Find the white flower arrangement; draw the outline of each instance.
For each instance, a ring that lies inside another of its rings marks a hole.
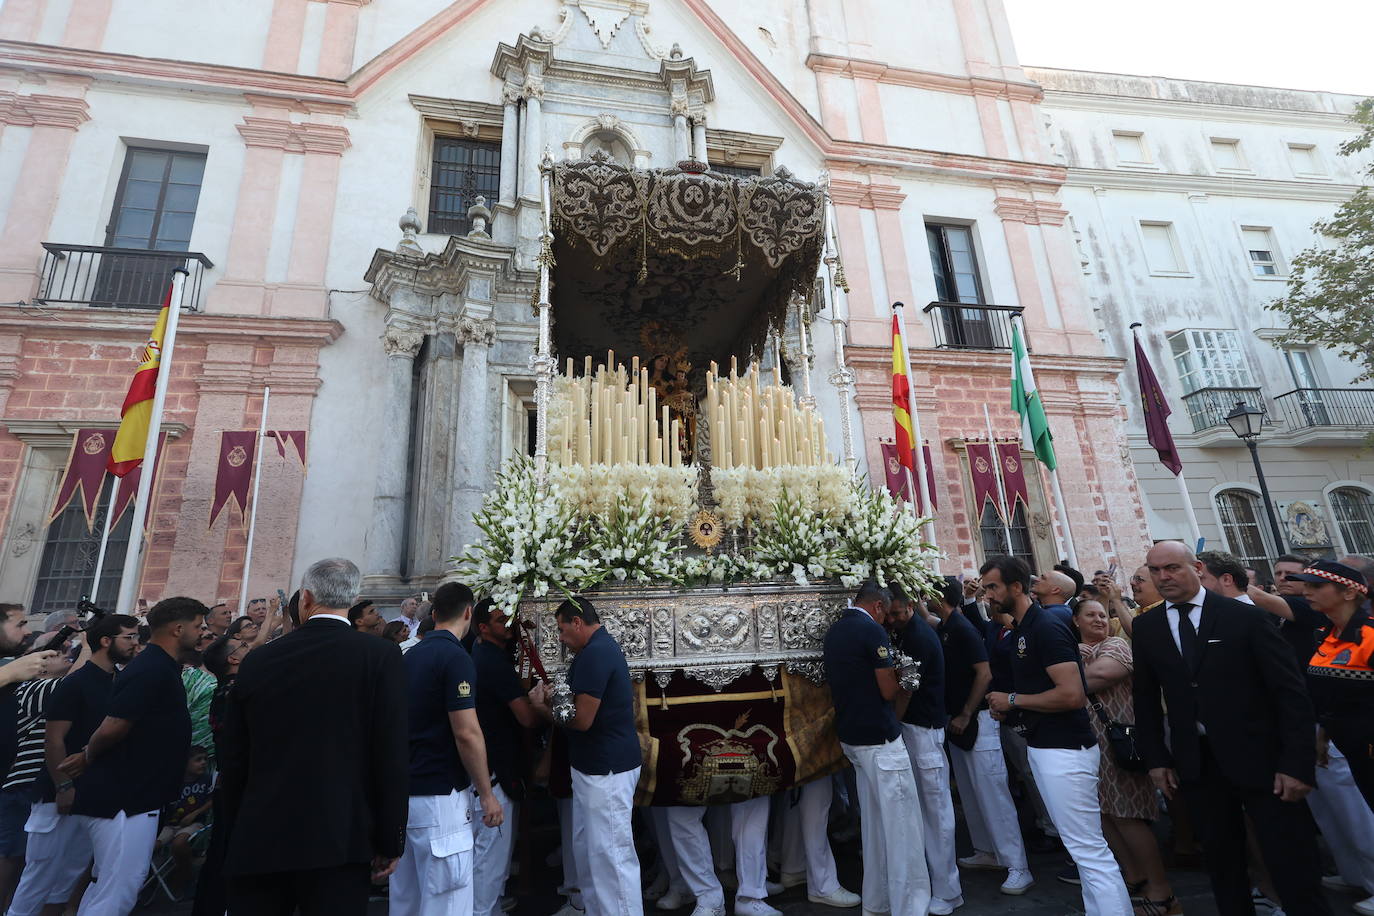
[[[574,507],[565,502],[561,488],[552,481],[542,494],[537,488],[531,459],[521,456],[504,464],[474,521],[485,537],[478,545],[467,545],[458,560],[460,573],[475,591],[488,595],[507,616],[513,616],[521,599],[527,594],[542,598],[553,588],[568,596],[597,570],[583,550],[585,524]]]
[[[883,585],[896,581],[909,595],[933,594],[937,579],[931,571],[936,553],[935,547],[923,540],[922,527],[929,519],[915,517],[907,504],[897,500],[885,491],[873,489],[861,481],[854,481],[851,486],[850,508],[840,527],[842,565],[841,580],[847,587],[855,587],[864,579],[873,578]]]
[[[771,524],[782,491],[786,490],[800,508],[835,521],[847,514],[852,498],[851,475],[843,465],[819,465],[815,466],[782,466],[760,470],[746,467],[711,470],[711,478],[720,516],[728,527],[737,528]]]
[[[637,501],[642,494],[649,497],[651,510],[673,525],[685,525],[697,509],[700,469],[695,466],[672,467],[664,465],[620,464],[615,465],[595,464],[585,466],[575,465],[550,468],[550,479],[558,484],[580,516],[586,519],[605,519],[614,514],[618,503],[626,499]]]
[[[671,522],[667,515],[656,512],[650,493],[643,493],[637,501],[627,496],[618,500],[614,510],[609,516],[593,519],[586,552],[595,569],[578,584],[585,589],[604,581],[627,582],[642,584],[663,581],[681,582],[675,561],[682,548],[677,541],[684,524]]]
[[[840,571],[844,559],[837,548],[840,540],[839,534],[825,518],[803,508],[800,502],[784,488],[775,504],[771,519],[758,527],[751,550],[753,561],[775,575],[790,575],[799,586],[807,586],[812,578],[822,579],[832,577]]]
[[[550,464],[560,462],[564,447],[564,429],[566,417],[573,409],[573,389],[579,381],[562,374],[555,376],[549,392],[546,425],[546,453],[550,458]],[[573,430],[579,429],[578,418],[574,417]]]

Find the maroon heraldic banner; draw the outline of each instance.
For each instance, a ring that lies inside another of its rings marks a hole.
[[[887,490],[894,498],[910,502],[910,490],[908,486],[907,474],[898,456],[896,442],[881,440],[880,444],[884,467]],[[938,509],[932,455],[929,444],[923,446],[923,456],[929,499],[932,509]],[[926,509],[923,501],[917,510],[924,513]]]
[[[967,442],[966,446],[973,489],[972,501],[974,519],[981,517],[984,505],[991,500],[1000,517],[1003,511],[998,495],[998,486],[990,445],[985,442]]]
[[[48,520],[51,524],[65,509],[79,491],[89,531],[93,526],[98,502],[104,479],[110,446],[114,437],[115,429],[83,428],[76,431],[56,501]]]
[[[239,510],[241,520],[245,519],[258,436],[256,429],[221,432],[221,445],[217,467],[214,498],[210,512],[209,527],[213,526],[222,511],[232,499]]]
[[[1018,500],[1029,510],[1029,492],[1020,445],[1015,442],[1005,442],[996,444],[1001,468],[1004,489],[1007,502],[1005,517],[1009,519],[1015,514],[1015,505]]]

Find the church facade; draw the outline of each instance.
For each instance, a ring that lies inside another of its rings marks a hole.
[[[537,280],[543,246],[545,161],[598,160],[637,170],[672,170],[689,161],[744,183],[782,178],[816,188],[825,201],[826,239],[815,284],[793,301],[770,347],[713,351],[775,364],[824,417],[830,453],[882,485],[882,441],[891,437],[892,302],[904,302],[917,420],[930,452],[936,540],[956,574],[1006,546],[1044,569],[1066,554],[1065,520],[1082,570],[1137,564],[1151,536],[1126,430],[1125,359],[1100,317],[1070,221],[1071,172],[1045,125],[1046,90],[1016,62],[1008,27],[996,0],[923,0],[919,15],[894,0],[734,3],[682,0],[254,0],[191,11],[170,2],[61,4],[55,0],[10,0],[0,10],[0,577],[8,599],[51,610],[88,591],[98,531],[75,505],[49,518],[77,429],[112,428],[171,266],[189,268],[188,300],[172,365],[161,466],[140,593],[238,601],[247,525],[233,506],[210,524],[222,431],[256,429],[270,387],[267,429],[308,431],[305,467],[264,449],[249,594],[271,594],[322,555],[354,558],[380,603],[435,586],[475,531],[471,519],[503,458],[533,451]],[[552,318],[558,361],[602,355],[608,335],[585,307],[590,282],[619,312],[673,323],[690,342],[754,300],[721,281],[684,278],[564,256],[553,270]],[[1055,441],[1067,518],[1058,517],[1048,479],[1025,453],[1026,499],[1001,518],[990,500],[977,505],[968,445],[1019,434],[1009,403],[1011,316],[1021,317]],[[716,311],[687,320],[693,295],[710,297]],[[115,559],[129,536],[127,515],[112,535]],[[99,595],[112,594],[118,562],[107,564]]]

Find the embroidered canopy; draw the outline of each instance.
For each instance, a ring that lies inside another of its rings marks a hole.
[[[782,167],[773,176],[740,178],[691,167],[651,171],[636,171],[599,154],[591,158],[557,164],[552,172],[552,210],[555,239],[555,334],[560,356],[579,356],[611,347],[631,354],[639,347],[639,330],[648,320],[661,320],[681,329],[696,364],[759,353],[770,328],[783,328],[793,293],[809,296],[818,270],[824,239],[824,200],[819,186],[798,180]]]

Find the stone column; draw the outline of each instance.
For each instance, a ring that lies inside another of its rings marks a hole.
[[[513,208],[515,204],[517,183],[519,140],[519,115],[518,111],[519,91],[517,87],[507,84],[503,91],[503,124],[501,149],[498,208]]]
[[[370,530],[367,541],[367,571],[369,575],[396,577],[401,574],[406,520],[407,475],[409,451],[412,446],[412,408],[413,362],[426,336],[420,330],[392,323],[382,337],[383,348],[388,358],[387,426],[382,435]]]
[[[692,156],[697,162],[708,163],[708,154],[706,136],[706,125],[704,113],[695,113],[692,119]]]
[[[689,130],[685,108],[680,109],[675,99],[674,103],[673,126],[674,152],[675,161],[680,161],[688,158],[691,152]]]
[[[538,201],[540,197],[541,178],[539,168],[540,150],[542,146],[542,123],[541,110],[544,91],[542,77],[530,76],[526,80],[523,92],[525,99],[524,123],[522,127],[520,183],[519,193],[522,198]]]
[[[491,455],[492,425],[491,405],[494,398],[488,373],[488,351],[495,338],[495,320],[464,317],[458,325],[456,336],[463,349],[459,388],[452,482],[452,512],[449,528],[449,550],[455,555],[467,544],[476,541],[478,532],[471,518],[480,508],[491,479],[491,470],[496,456]]]

